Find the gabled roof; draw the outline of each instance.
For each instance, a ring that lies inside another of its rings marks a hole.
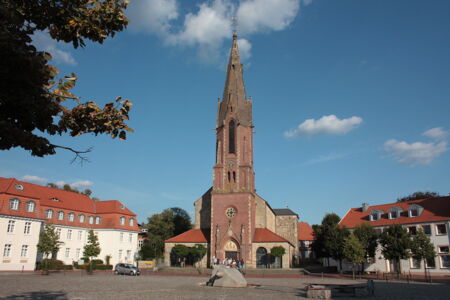
[[[283,209],[273,209],[274,212],[276,216],[280,215],[278,216],[285,215],[294,215],[298,217],[298,215],[290,209],[286,208],[281,208]]]
[[[274,233],[268,229],[266,228],[255,228],[255,233],[253,238],[253,242],[288,242],[289,244],[289,241],[282,237]]]
[[[165,243],[208,243],[210,239],[210,234],[209,230],[199,229],[191,229],[174,237],[170,238],[165,241]]]
[[[299,222],[298,225],[298,240],[303,241],[311,241],[315,240],[315,238],[313,234],[314,232],[311,226],[306,222]]]
[[[394,224],[408,224],[447,221],[450,220],[450,197],[439,197],[435,198],[430,198],[410,201],[390,203],[381,205],[369,206],[367,210],[363,212],[361,207],[355,208],[351,208],[341,221],[339,224],[348,228],[352,228],[364,222],[368,222],[373,226],[388,226]],[[414,204],[420,205],[424,209],[418,217],[408,217],[408,208]],[[398,219],[388,219],[388,211],[394,207],[400,207],[403,211]],[[384,212],[379,220],[375,221],[369,221],[369,213],[375,210],[381,210]]]

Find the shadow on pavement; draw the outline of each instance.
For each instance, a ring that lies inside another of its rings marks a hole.
[[[8,296],[3,298],[0,298],[2,300],[68,300],[66,293],[62,292],[40,291],[38,292],[30,292],[21,294],[13,295]]]

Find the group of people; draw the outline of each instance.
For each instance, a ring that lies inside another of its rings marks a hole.
[[[243,269],[245,265],[243,259],[238,260],[230,258],[226,258],[221,261],[216,257],[214,255],[213,260],[214,265],[217,265],[222,264],[230,268],[234,268]]]

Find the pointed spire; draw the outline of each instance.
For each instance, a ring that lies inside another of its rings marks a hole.
[[[234,112],[235,118],[242,125],[251,126],[251,106],[249,101],[247,101],[243,77],[243,66],[240,61],[238,45],[237,32],[233,33],[232,45],[227,70],[227,74],[222,101],[220,104],[218,120],[218,126],[222,125],[228,113]]]

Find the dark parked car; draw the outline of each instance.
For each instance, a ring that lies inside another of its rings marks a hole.
[[[136,276],[140,275],[140,269],[135,266],[131,264],[120,263],[115,265],[114,272],[116,274],[124,274],[129,275]]]

